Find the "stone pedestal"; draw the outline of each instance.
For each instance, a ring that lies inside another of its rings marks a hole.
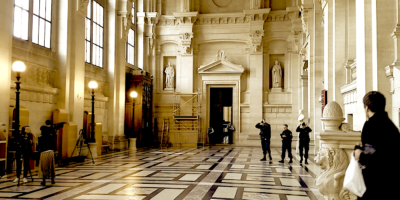
[[[94,159],[98,157],[97,150],[97,143],[88,143],[91,153],[91,156],[89,152],[88,151],[87,158],[91,159],[92,158]]]
[[[356,143],[361,141],[361,132],[345,132],[340,130],[339,128],[344,119],[342,110],[339,104],[333,101],[327,104],[324,110],[322,121],[323,121],[324,131],[320,133],[316,133],[316,136],[319,140],[320,146],[318,154],[315,158],[316,164],[321,166],[323,172],[316,177],[316,185],[319,191],[324,195],[326,199],[343,199],[342,195],[349,194],[350,196],[350,192],[343,188],[343,182],[346,170],[349,164],[351,153],[353,150]]]
[[[282,88],[272,88],[271,91],[271,93],[281,93],[282,92]]]
[[[136,146],[136,139],[138,138],[129,138],[129,150],[136,150],[137,149]]]

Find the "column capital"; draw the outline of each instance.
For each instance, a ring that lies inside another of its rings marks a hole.
[[[264,35],[264,30],[256,30],[249,33],[250,41],[250,42],[252,46],[252,53],[262,53],[262,39]]]
[[[191,54],[191,47],[192,39],[194,36],[193,32],[185,32],[187,33],[183,33],[179,34],[180,45],[182,48],[182,54],[187,54],[185,55]]]
[[[80,16],[85,17],[87,16],[87,7],[89,3],[89,0],[77,0],[77,11]]]

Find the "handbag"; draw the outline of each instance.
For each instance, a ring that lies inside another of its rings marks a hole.
[[[346,171],[343,186],[343,188],[347,189],[351,192],[360,197],[362,197],[366,190],[366,188],[362,173],[362,170],[359,165],[358,161],[356,161],[353,155],[354,154],[352,154],[350,163]]]

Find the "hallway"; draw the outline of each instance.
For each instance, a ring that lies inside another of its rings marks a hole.
[[[142,149],[136,152],[128,151],[113,152],[97,158],[94,165],[87,158],[86,162],[56,168],[56,184],[51,186],[49,180],[46,187],[42,187],[35,171],[34,176],[35,180],[19,187],[11,182],[16,177],[11,175],[5,178],[0,179],[0,198],[15,199],[52,199],[56,200],[67,199],[143,199],[162,200],[185,199],[258,199],[281,200],[310,200],[324,199],[315,186],[315,174],[319,172],[319,167],[314,164],[313,155],[310,155],[309,165],[301,166],[298,157],[294,157],[294,163],[289,166],[287,158],[284,164],[280,164],[280,148],[272,149],[273,163],[259,161],[262,156],[261,148],[252,147],[212,146],[214,147],[195,148]]]

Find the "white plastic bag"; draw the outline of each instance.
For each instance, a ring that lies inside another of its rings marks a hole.
[[[353,155],[354,154],[352,154],[350,163],[346,171],[344,181],[343,187],[347,189],[351,192],[360,197],[362,197],[366,190],[366,188],[362,173],[362,169],[359,166],[358,161],[356,161]]]

